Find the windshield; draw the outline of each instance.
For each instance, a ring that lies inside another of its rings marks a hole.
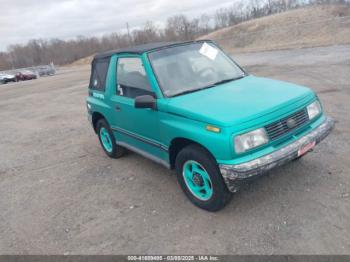
[[[169,97],[197,91],[205,88],[214,87],[215,85],[234,80],[242,77],[246,74],[223,52],[212,43],[208,42],[200,42],[176,46],[149,53],[149,58],[156,76],[165,96]]]

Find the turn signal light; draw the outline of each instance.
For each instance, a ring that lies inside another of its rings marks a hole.
[[[220,133],[221,129],[220,131],[220,128],[214,126],[208,125],[206,126],[206,130],[217,133]]]

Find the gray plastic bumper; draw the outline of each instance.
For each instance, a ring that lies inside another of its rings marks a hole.
[[[253,160],[251,161],[235,165],[219,165],[220,170],[226,184],[228,188],[231,192],[236,192],[238,189],[241,182],[246,179],[263,174],[275,167],[285,164],[298,157],[298,150],[308,143],[315,141],[317,144],[325,138],[330,133],[334,126],[334,119],[327,117],[323,123],[309,133],[297,140],[292,143],[269,154]]]

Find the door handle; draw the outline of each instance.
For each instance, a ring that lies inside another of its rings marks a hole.
[[[115,109],[117,111],[121,111],[121,107],[120,106],[116,106]]]

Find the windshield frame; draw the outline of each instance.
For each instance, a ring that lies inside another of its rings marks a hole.
[[[244,69],[229,55],[217,44],[212,40],[200,40],[196,41],[192,41],[175,44],[164,47],[159,48],[146,52],[147,59],[154,75],[157,82],[157,84],[164,98],[172,98],[177,96],[176,94],[170,95],[166,95],[163,88],[160,83],[159,78],[156,71],[153,66],[152,61],[149,56],[149,54],[160,51],[165,49],[174,48],[181,46],[189,45],[193,44],[202,43],[210,43],[213,45],[223,53],[223,55],[236,65],[243,73],[243,77],[245,77],[249,75],[249,73]],[[206,88],[201,88],[197,89],[194,89],[193,92],[199,91],[204,89]]]

